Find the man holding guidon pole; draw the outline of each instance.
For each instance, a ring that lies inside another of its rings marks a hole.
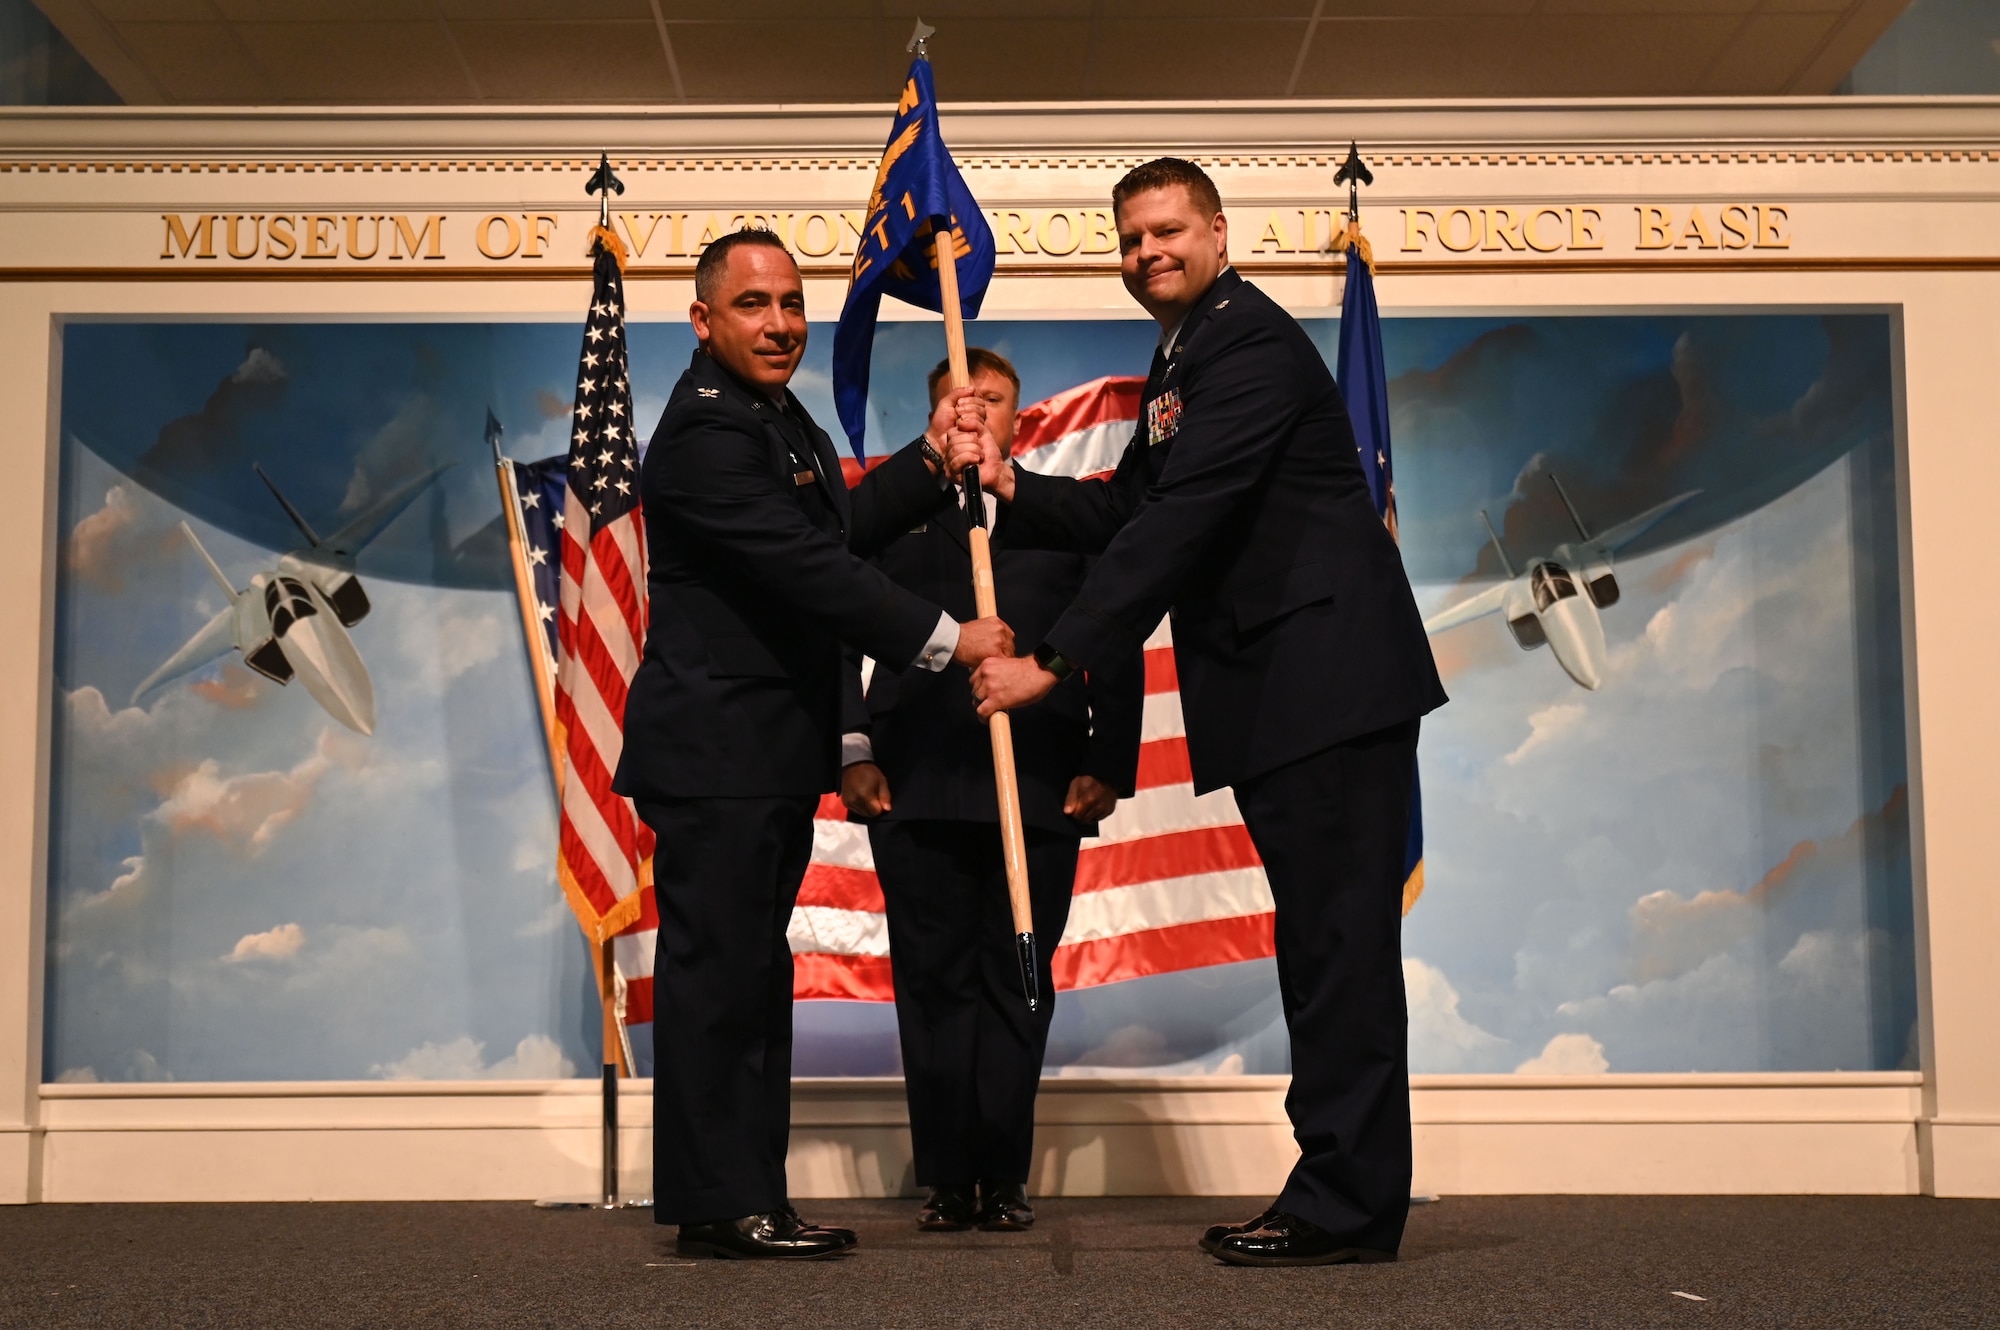
[[[1312,340],[1291,316],[1227,265],[1227,224],[1214,183],[1193,163],[1166,157],[1131,170],[1112,192],[1125,287],[1163,330],[1143,394],[1142,422],[1108,485],[1015,469],[990,442],[981,476],[1005,504],[1000,524],[1012,549],[1038,545],[1099,555],[1079,594],[1028,658],[991,657],[972,672],[983,716],[1042,699],[1066,677],[1132,651],[1170,610],[1195,792],[1230,786],[1266,871],[1275,906],[1275,951],[1294,1074],[1286,1105],[1302,1155],[1273,1205],[1249,1223],[1211,1227],[1200,1244],[1223,1261],[1254,1266],[1393,1261],[1407,1220],[1412,1161],[1400,928],[1419,718],[1446,700],[1396,547],[1373,503],[1342,396]]]
[[[1026,728],[1039,784],[1071,782],[1060,803],[1033,810],[1043,827],[1031,848],[1027,833],[1010,716],[996,714],[973,740],[990,751],[992,783],[967,779],[961,713],[908,673],[878,666],[868,709],[887,714],[906,685],[912,704],[884,735],[892,764],[927,749],[926,776],[903,786],[914,817],[870,829],[887,906],[918,1181],[930,1189],[918,1223],[926,1230],[1027,1228],[1035,1218],[1026,1194],[1034,1100],[1053,1002],[1051,952],[1066,918],[1080,832],[1115,805],[1116,791],[1062,759],[1066,739],[1089,739],[1089,717],[1070,728],[1050,718],[1066,704],[1083,705],[1076,690]],[[909,47],[914,53],[866,212],[834,351],[835,400],[858,457],[864,451],[869,361],[879,300],[886,294],[944,314],[947,357],[931,379],[933,403],[949,403],[974,383],[962,321],[976,315],[996,260],[992,234],[942,141],[925,41],[932,31],[919,21]],[[996,586],[987,501],[974,468],[964,473],[963,517],[946,515],[968,560],[947,557],[919,570],[903,557],[899,582],[933,584],[942,567],[969,570],[973,605],[981,618],[996,616]],[[864,762],[847,768],[842,797],[865,817],[893,813],[895,790],[878,766]],[[1020,385],[1007,361],[983,352],[973,409],[991,396],[1011,423]],[[1123,741],[1107,718],[1105,744],[1132,750],[1115,785],[1129,786],[1137,760],[1137,693]],[[1004,883],[1012,937],[999,933],[987,905],[991,863]],[[1101,674],[1126,673],[1131,690],[1143,685],[1136,645],[1124,662],[1102,662]],[[976,812],[967,826],[965,801],[983,795],[997,818],[997,839]],[[1038,947],[1036,896],[1053,925]],[[932,552],[952,555],[932,537]],[[1031,885],[1031,859],[1042,880]]]
[[[678,1224],[681,1252],[739,1258],[819,1258],[852,1248],[852,1232],[804,1224],[786,1193],[794,972],[786,932],[808,860],[817,801],[838,784],[841,703],[850,678],[843,642],[884,661],[936,670],[1012,651],[1012,633],[994,616],[962,624],[862,561],[868,554],[949,503],[950,477],[980,454],[978,436],[964,429],[967,393],[946,394],[927,432],[848,493],[832,444],[788,388],[808,336],[801,275],[781,240],[769,231],[742,230],[711,243],[697,263],[690,319],[701,346],[671,396],[639,474],[649,556],[647,640],[624,706],[625,745],[614,784],[656,834],[655,1220]]]
[[[916,1181],[927,1190],[917,1225],[927,1232],[1027,1229],[1035,1219],[1026,1191],[1033,1151],[1034,1108],[1054,1005],[1050,946],[1041,950],[1037,979],[1043,1001],[1032,1011],[1022,1001],[988,733],[976,714],[965,671],[898,669],[877,663],[868,687],[865,710],[843,742],[842,800],[865,822],[886,907]],[[1061,937],[1069,913],[1081,842],[1135,785],[1144,696],[1144,661],[1136,650],[1115,667],[1073,677],[1017,718],[1013,731],[1035,927],[1049,940]],[[948,510],[888,545],[874,561],[899,584],[958,613],[974,610],[970,534],[963,514]],[[992,547],[998,607],[1022,640],[1037,640],[1075,596],[1089,567],[1087,558],[1063,551],[1011,549],[997,532]],[[993,351],[968,348],[973,391],[1003,452],[1013,440],[1020,385],[1014,365]],[[948,361],[929,375],[933,403],[948,396]]]
[[[971,381],[962,320],[976,316],[994,268],[996,248],[983,214],[942,141],[925,41],[933,30],[919,21],[908,48],[915,51],[865,213],[848,295],[834,342],[833,369],[835,401],[857,457],[864,453],[870,354],[879,302],[885,294],[944,314],[949,382],[953,396],[965,393]],[[1040,1010],[1048,965],[1039,953],[1030,893],[1027,854],[1009,718],[1003,715],[988,725],[998,804],[999,827],[1023,997],[1031,1013]],[[976,468],[964,472],[965,510],[975,604],[981,618],[995,616],[995,591],[987,518]]]

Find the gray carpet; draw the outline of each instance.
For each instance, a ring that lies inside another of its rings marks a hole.
[[[1231,1327],[1652,1327],[2000,1327],[2000,1201],[1869,1198],[1453,1197],[1416,1209],[1398,1265],[1290,1270],[1225,1268],[1193,1246],[1203,1225],[1253,1214],[1263,1202],[1181,1198],[1045,1201],[1031,1234],[918,1235],[911,1201],[806,1202],[807,1218],[858,1228],[863,1244],[853,1257],[805,1266],[681,1260],[647,1213],[540,1212],[525,1204],[127,1205],[0,1207],[0,1326],[332,1326],[843,1327]]]

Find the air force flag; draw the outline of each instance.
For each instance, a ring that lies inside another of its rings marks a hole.
[[[886,294],[931,311],[943,310],[932,235],[942,226],[949,226],[956,255],[961,311],[967,320],[976,317],[995,266],[995,244],[981,209],[964,182],[940,135],[930,63],[919,55],[910,68],[870,199],[833,348],[833,386],[839,416],[857,457],[863,456],[870,357],[880,299]]]
[[[1376,508],[1393,537],[1399,535],[1390,436],[1390,414],[1379,310],[1374,292],[1371,260],[1356,228],[1344,241],[1347,269],[1336,357],[1336,378],[1355,432],[1361,464]],[[1413,774],[1410,821],[1406,845],[1404,905],[1406,915],[1423,891],[1425,882],[1420,780]]]

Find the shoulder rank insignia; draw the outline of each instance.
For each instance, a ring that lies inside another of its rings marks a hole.
[[[1229,299],[1225,299],[1218,302],[1214,307],[1214,309],[1219,310],[1226,307],[1230,303]]]
[[[1155,446],[1172,438],[1177,433],[1182,413],[1182,401],[1178,388],[1168,390],[1150,401],[1147,405],[1148,436],[1149,446]]]
[[[706,387],[697,389],[699,395],[704,398],[709,398],[711,399],[720,397],[720,390]]]

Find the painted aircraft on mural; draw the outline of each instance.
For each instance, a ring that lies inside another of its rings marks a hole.
[[[1594,691],[1605,679],[1606,642],[1599,611],[1616,604],[1621,595],[1613,568],[1613,555],[1701,492],[1697,489],[1679,495],[1593,537],[1555,474],[1549,476],[1580,537],[1529,561],[1524,571],[1517,572],[1484,510],[1479,512],[1507,579],[1431,617],[1423,626],[1435,634],[1496,612],[1503,614],[1516,643],[1525,651],[1547,645],[1564,671],[1580,686]]]
[[[246,588],[237,589],[184,520],[179,527],[229,601],[227,606],[134,690],[134,705],[155,688],[236,649],[251,669],[282,686],[296,680],[335,721],[366,736],[373,733],[376,706],[369,672],[347,631],[368,614],[371,605],[355,571],[355,556],[447,468],[448,464],[431,469],[388,492],[323,540],[259,466],[254,469],[309,544],[281,555],[273,570],[254,574]]]

